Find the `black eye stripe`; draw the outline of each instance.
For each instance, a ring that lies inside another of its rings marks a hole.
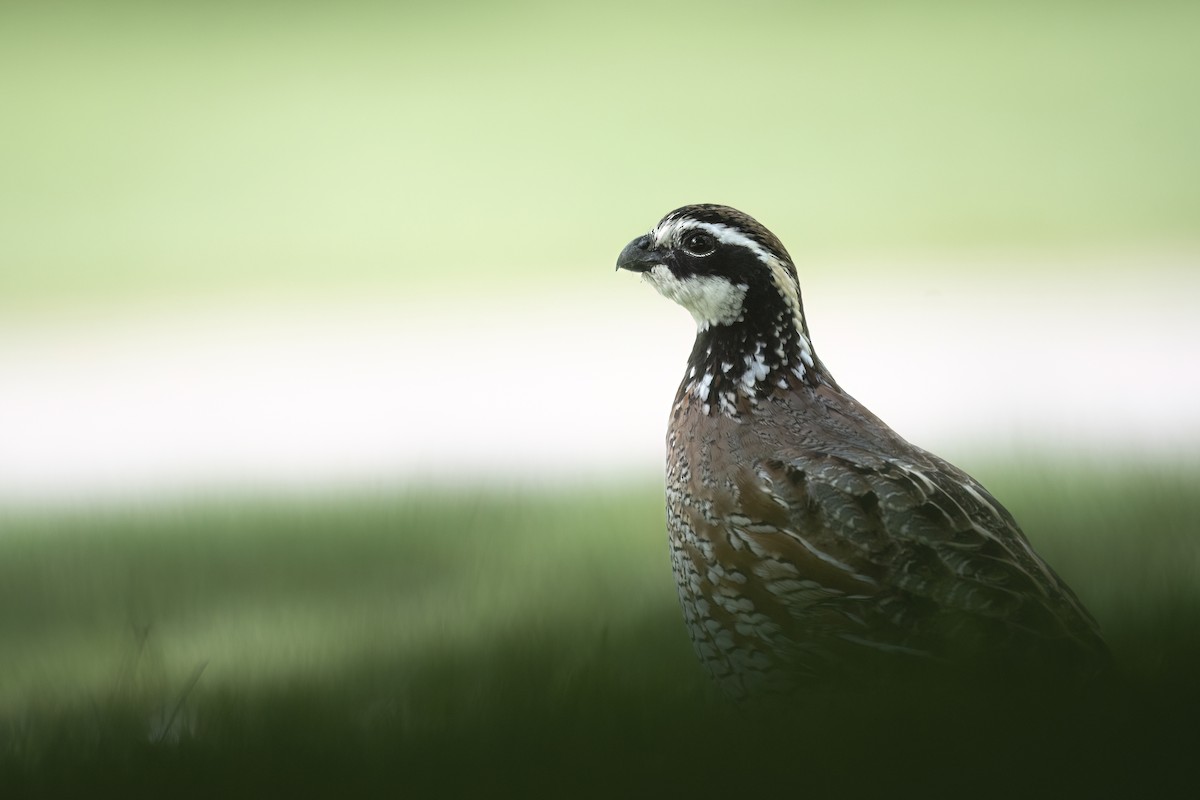
[[[717,248],[716,238],[710,233],[703,231],[688,231],[682,238],[681,244],[684,251],[695,257],[700,257],[711,255]]]

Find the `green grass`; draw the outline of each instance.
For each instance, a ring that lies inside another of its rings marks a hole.
[[[231,500],[71,511],[9,512],[0,519],[0,787],[35,796],[82,790],[142,795],[368,790],[389,786],[430,794],[596,794],[690,788],[708,795],[750,790],[923,789],[935,794],[1059,796],[1169,785],[1184,775],[1200,696],[1194,678],[1200,668],[1200,500],[1194,490],[1196,471],[1162,468],[1121,473],[1082,469],[980,475],[1020,518],[1039,549],[1099,616],[1118,662],[1117,682],[1078,699],[933,688],[900,694],[883,689],[817,692],[786,712],[758,714],[735,709],[713,693],[690,652],[674,597],[657,492],[603,487],[584,493],[409,491],[305,500]]]

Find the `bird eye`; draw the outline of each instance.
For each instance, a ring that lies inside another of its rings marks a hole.
[[[697,231],[686,234],[682,241],[682,247],[688,254],[697,257],[701,257],[711,255],[716,250],[717,244],[715,238],[711,234],[701,231]]]

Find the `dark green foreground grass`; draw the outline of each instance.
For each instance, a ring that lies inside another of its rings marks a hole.
[[[715,696],[695,664],[675,604],[657,494],[598,490],[587,495],[414,493],[305,501],[232,502],[0,517],[0,787],[2,795],[258,796],[297,791],[326,796],[395,787],[423,795],[606,795],[690,790],[717,796],[778,789],[788,794],[1012,796],[1117,795],[1188,786],[1200,748],[1195,720],[1200,707],[1200,505],[1193,472],[1159,470],[1125,474],[1069,471],[983,478],[1022,521],[1038,549],[1069,581],[1101,621],[1119,664],[1115,680],[1065,697],[1031,688],[919,686],[817,691],[788,709],[742,712]]]

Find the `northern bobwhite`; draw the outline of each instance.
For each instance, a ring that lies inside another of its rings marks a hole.
[[[640,273],[656,290],[692,312],[698,333],[671,412],[667,441],[666,507],[673,568],[687,625],[698,657],[727,694],[740,698],[766,691],[787,691],[816,677],[928,664],[1083,673],[1106,661],[1107,651],[1094,621],[1072,591],[1036,553],[1006,508],[965,472],[906,441],[839,387],[813,350],[805,319],[795,266],[778,238],[748,215],[729,207],[704,204],[678,208],[622,250],[616,267]]]

